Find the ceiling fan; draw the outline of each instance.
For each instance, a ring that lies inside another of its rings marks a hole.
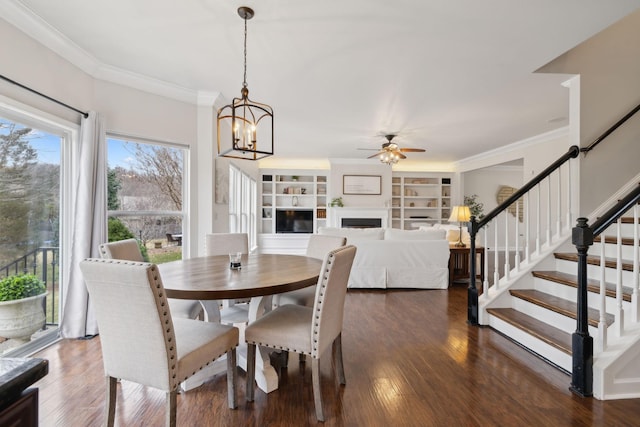
[[[393,142],[393,139],[398,135],[394,134],[388,134],[383,136],[387,139],[387,142],[382,144],[380,151],[373,155],[367,158],[373,158],[378,157],[382,163],[385,163],[390,165],[397,163],[401,159],[406,159],[406,156],[402,153],[411,152],[425,152],[425,149],[417,148],[400,148],[397,143]]]

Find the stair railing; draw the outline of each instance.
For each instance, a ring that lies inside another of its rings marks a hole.
[[[587,274],[588,252],[596,237],[600,236],[600,261],[599,332],[599,350],[604,351],[607,345],[606,296],[605,268],[614,264],[609,260],[605,259],[605,239],[602,232],[615,223],[617,232],[615,265],[616,269],[616,282],[615,287],[616,305],[615,322],[617,335],[621,337],[624,333],[624,310],[622,301],[623,295],[621,218],[626,213],[633,209],[634,240],[633,283],[632,308],[634,306],[632,318],[634,322],[638,323],[638,273],[638,204],[640,200],[640,186],[637,186],[622,199],[596,220],[589,227],[587,218],[577,218],[578,225],[572,229],[572,241],[578,252],[578,273],[577,328],[572,337],[572,381],[570,389],[581,396],[591,396],[593,392],[593,340],[588,331],[588,278]]]
[[[567,152],[514,193],[506,200],[481,219],[472,216],[468,227],[470,235],[470,254],[476,254],[476,237],[480,230],[484,229],[485,273],[482,284],[482,292],[486,295],[493,290],[498,290],[502,283],[510,280],[514,274],[519,273],[522,265],[530,262],[540,254],[542,249],[551,245],[564,231],[568,233],[572,224],[571,185],[571,170],[569,160],[578,157],[580,150],[578,146],[571,146]],[[479,293],[476,282],[477,262],[475,256],[470,256],[468,298],[468,322],[473,325],[479,325]],[[491,282],[488,262],[490,245],[494,250],[494,269]],[[504,242],[504,262],[502,270],[500,268],[500,241]],[[489,241],[489,232],[493,230],[493,241]],[[503,230],[503,236],[499,235],[499,230]],[[511,264],[512,256],[514,261],[513,268]],[[515,219],[509,218],[512,213]]]

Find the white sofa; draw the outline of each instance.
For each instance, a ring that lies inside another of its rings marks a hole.
[[[319,227],[318,234],[342,236],[347,237],[347,244],[356,245],[357,251],[352,268],[348,288],[400,288],[447,289],[449,281],[448,263],[449,259],[449,243],[446,239],[446,230],[406,230],[374,228],[357,229],[349,228]]]

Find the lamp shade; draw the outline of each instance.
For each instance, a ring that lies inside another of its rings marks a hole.
[[[467,206],[461,205],[463,206],[453,206],[451,214],[448,220],[450,222],[466,222],[470,221],[471,217],[470,208]]]

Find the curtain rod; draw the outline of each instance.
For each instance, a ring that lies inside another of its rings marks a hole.
[[[63,106],[80,114],[87,118],[89,114],[73,107],[60,101],[56,99],[46,95],[33,89],[4,76],[0,74],[0,78],[8,82],[20,87],[24,89],[47,99],[58,104]]]

